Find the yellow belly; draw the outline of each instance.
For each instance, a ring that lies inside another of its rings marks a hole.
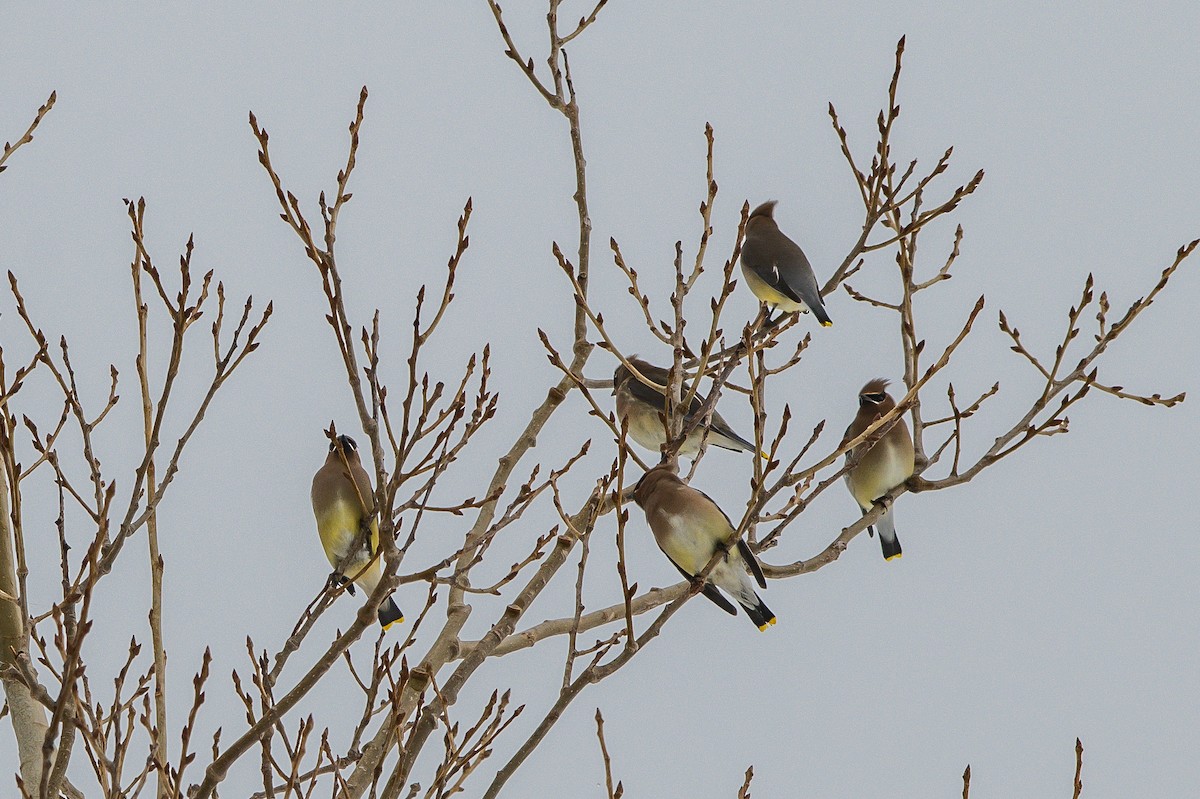
[[[343,559],[359,539],[359,529],[361,513],[357,506],[338,502],[317,519],[318,533],[328,560],[335,569],[342,565],[342,573],[354,579],[355,583],[368,592],[373,591],[381,576],[381,560],[376,557],[372,563],[371,553],[378,550],[378,526],[372,521],[370,547],[360,544],[347,562],[343,563]]]
[[[906,481],[914,472],[914,464],[911,446],[907,447],[892,445],[890,441],[885,440],[876,443],[863,459],[853,473],[846,477],[852,494],[862,509],[869,509],[875,501]]]
[[[785,312],[792,312],[797,311],[808,312],[806,305],[782,294],[763,280],[753,271],[743,266],[742,270],[748,287],[762,301]]]

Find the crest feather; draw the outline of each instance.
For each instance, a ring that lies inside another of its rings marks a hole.
[[[875,378],[866,383],[860,391],[860,396],[871,394],[884,393],[891,381],[886,378]]]
[[[773,220],[773,212],[778,200],[768,200],[755,208],[751,213],[749,219],[753,219],[756,217],[765,217]]]

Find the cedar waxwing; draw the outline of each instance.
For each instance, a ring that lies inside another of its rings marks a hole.
[[[751,572],[760,587],[766,588],[765,578],[755,556],[743,539],[733,542],[734,527],[728,518],[712,499],[702,492],[688,486],[673,472],[668,464],[662,464],[646,472],[635,486],[633,499],[644,511],[649,525],[660,548],[686,578],[693,579],[719,550],[726,549],[725,555],[707,576],[702,593],[726,612],[736,615],[736,609],[716,588],[722,588],[739,603],[761,632],[776,623],[776,617],[756,594],[750,578]]]
[[[773,308],[777,307],[786,312],[811,310],[822,326],[829,327],[832,323],[824,307],[817,282],[809,261],[799,246],[781,231],[773,218],[773,212],[777,201],[768,201],[755,208],[748,218],[740,260],[748,286],[759,299]]]
[[[614,390],[618,419],[627,420],[629,437],[643,447],[657,454],[666,442],[664,393],[643,383],[623,364],[619,364],[614,374]],[[715,409],[711,416],[707,439],[709,444],[735,451],[755,452],[754,445],[735,433]],[[628,360],[645,377],[664,387],[668,385],[668,370],[653,365],[635,357]],[[704,426],[697,426],[688,436],[678,451],[679,455],[691,458],[698,453],[705,431]],[[703,404],[701,396],[695,396],[684,419],[689,422],[701,411]],[[682,393],[685,397],[689,388],[686,382],[682,385]]]
[[[349,548],[360,541],[360,530],[364,515],[374,499],[370,478],[362,465],[355,440],[341,434],[331,443],[326,461],[313,478],[311,498],[319,536],[329,561],[335,569],[341,568],[341,581],[351,580],[369,594],[376,588],[382,576],[382,558],[377,556],[379,544],[378,521],[371,519],[369,540],[361,542],[359,551],[343,563]],[[403,622],[403,613],[390,596],[378,607],[378,620],[385,630],[395,623]],[[348,591],[354,593],[353,584]]]
[[[885,435],[873,444],[861,457],[853,468],[846,473],[846,482],[853,497],[864,512],[871,510],[874,502],[908,480],[914,473],[914,446],[905,420],[901,416],[892,426]],[[854,420],[846,431],[842,444],[856,437],[875,421],[896,407],[896,402],[885,390],[889,380],[878,378],[867,383],[859,392],[859,410]],[[902,551],[894,526],[893,509],[889,506],[876,522],[884,558],[890,560],[901,557]],[[847,453],[847,461],[858,455],[863,446],[861,444]],[[868,531],[874,535],[874,526]]]

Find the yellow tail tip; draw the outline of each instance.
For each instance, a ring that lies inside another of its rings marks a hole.
[[[759,631],[764,632],[771,626],[775,625],[777,621],[776,617],[772,617],[772,618],[763,624],[758,627]]]
[[[770,455],[764,451],[760,451],[759,455],[762,459],[770,461]]]
[[[826,328],[834,326],[832,321],[827,321],[829,322],[823,322],[822,321],[821,326]]]
[[[902,558],[902,553],[897,553],[884,559],[888,562]]]
[[[405,617],[402,616],[382,626],[382,631],[386,632],[396,625],[401,624],[405,621]]]

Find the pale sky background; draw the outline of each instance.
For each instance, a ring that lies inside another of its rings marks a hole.
[[[0,180],[0,268],[16,272],[32,312],[48,332],[66,334],[92,407],[103,401],[110,361],[122,371],[123,401],[100,435],[104,464],[126,489],[141,439],[124,197],[146,196],[151,253],[168,270],[193,232],[198,270],[216,269],[230,296],[276,302],[261,350],[218,399],[162,509],[173,748],[204,646],[216,654],[203,729],[223,723],[227,742],[243,728],[228,672],[246,667],[245,636],[274,652],[329,571],[316,539],[307,493],[331,417],[349,432],[354,420],[315,272],[282,222],[245,118],[251,108],[271,134],[275,164],[309,210],[345,161],[346,129],[361,84],[371,89],[357,171],[337,242],[352,311],[361,323],[382,306],[393,394],[399,394],[413,296],[420,282],[440,283],[462,204],[471,195],[475,210],[455,308],[427,363],[449,381],[467,354],[491,341],[501,412],[446,482],[446,497],[477,492],[555,374],[539,352],[537,326],[566,346],[573,303],[549,252],[552,239],[571,249],[576,236],[567,130],[510,62],[484,2],[363,7],[229,4],[183,9],[148,4],[109,9],[23,4],[6,9],[0,59],[0,138],[16,139],[53,88],[59,103]],[[889,565],[866,536],[820,573],[771,584],[764,598],[780,618],[767,635],[699,600],[688,605],[632,664],[579,698],[504,795],[601,797],[604,786],[592,715],[601,706],[615,771],[631,796],[732,796],[752,763],[755,797],[957,796],[968,762],[977,797],[1070,796],[1075,736],[1083,738],[1085,797],[1185,796],[1200,782],[1197,467],[1200,347],[1193,326],[1200,283],[1192,263],[1101,362],[1101,379],[1138,392],[1193,395],[1170,411],[1093,395],[1071,412],[1071,435],[1041,440],[958,490],[902,497],[896,518],[906,557]],[[856,190],[825,114],[833,100],[862,162],[867,162],[899,35],[909,35],[894,155],[929,165],[951,144],[955,160],[936,197],[985,168],[986,181],[955,217],[967,230],[954,281],[922,296],[923,333],[938,352],[981,292],[989,304],[961,356],[925,396],[935,410],[950,378],[963,397],[1001,380],[1002,391],[968,427],[968,454],[982,452],[1041,389],[994,325],[1001,307],[1039,353],[1051,353],[1089,270],[1119,310],[1148,291],[1180,245],[1200,234],[1196,141],[1200,123],[1196,4],[1060,3],[614,3],[570,50],[583,116],[594,238],[596,299],[625,348],[661,361],[606,254],[611,235],[662,302],[674,241],[694,253],[703,188],[703,124],[716,128],[718,197],[710,266],[727,257],[742,201],[780,200],[777,215],[825,279],[855,239],[862,219]],[[817,331],[805,362],[774,390],[775,413],[789,401],[802,431],[826,417],[833,447],[867,378],[902,375],[894,318],[838,294],[827,302],[836,327]],[[531,705],[466,792],[476,796],[546,710],[561,679],[562,639],[482,668],[455,709],[468,725],[495,686]],[[98,596],[101,617],[87,645],[91,677],[103,692],[133,633],[147,642],[144,538],[136,538]],[[588,436],[596,440],[566,497],[577,504],[614,454],[610,437],[573,396],[531,453],[557,465]],[[816,554],[858,511],[841,487],[825,494],[764,559],[775,564]],[[26,524],[39,611],[58,589],[53,502],[44,478],[26,494]],[[694,483],[735,511],[747,496],[748,458],[713,452]],[[648,588],[678,579],[635,513],[630,538],[631,578]],[[544,63],[544,6],[525,0],[506,7],[508,25],[525,53]],[[451,550],[470,520],[437,519],[409,557],[406,572]],[[500,573],[553,521],[544,512],[511,531],[489,574]],[[30,348],[10,298],[0,301],[0,342],[11,369]],[[565,614],[575,569],[569,565],[520,626]],[[303,705],[345,736],[345,679]],[[58,412],[44,384],[32,385],[17,407],[48,429]],[[941,265],[953,234],[950,221],[923,236],[924,270]],[[891,256],[882,256],[853,284],[894,293]],[[192,372],[179,397],[193,397],[207,374],[205,330],[197,329]],[[252,755],[221,792],[234,797],[261,787]],[[616,572],[599,570],[590,588],[591,609],[618,596]],[[0,772],[12,775],[15,751],[7,718],[0,736]],[[348,598],[326,614],[318,642],[354,613]],[[749,409],[728,396],[721,409],[739,430],[750,430]],[[478,607],[467,630],[475,638],[500,612],[497,604]],[[597,532],[596,558],[611,554],[611,516]],[[729,320],[751,317],[755,303],[739,291]],[[613,361],[597,351],[588,375],[610,376]],[[419,590],[397,598],[412,613]],[[591,9],[568,4],[564,21]]]

